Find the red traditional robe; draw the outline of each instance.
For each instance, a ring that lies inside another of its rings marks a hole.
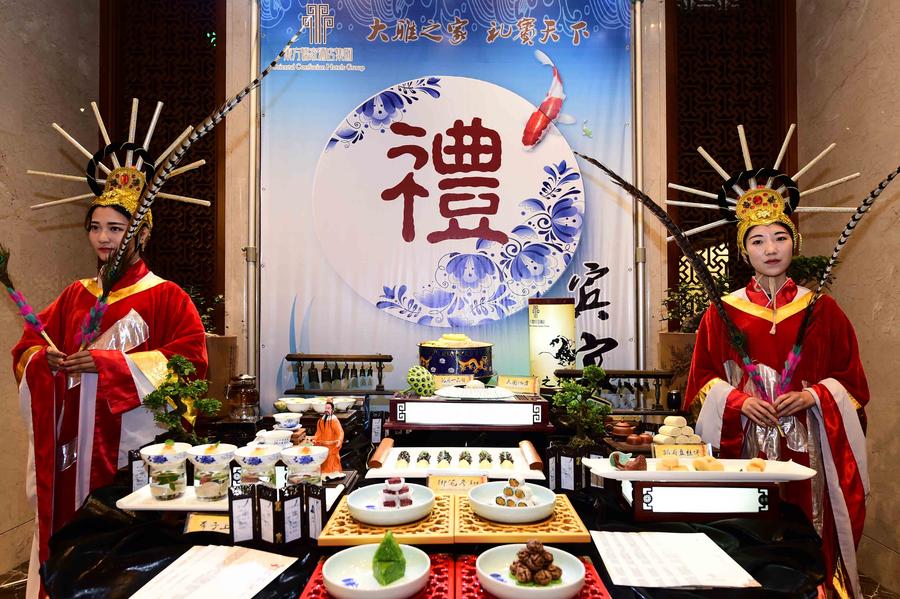
[[[823,296],[817,303],[789,391],[809,390],[817,402],[812,408],[796,415],[819,442],[810,451],[820,452],[824,481],[822,492],[816,494],[811,481],[789,483],[784,490],[787,499],[803,507],[814,523],[813,504],[821,505],[821,530],[829,584],[838,554],[842,560],[855,593],[859,597],[855,550],[861,537],[865,516],[865,498],[869,489],[864,432],[865,420],[864,407],[869,399],[868,386],[859,356],[856,335],[846,316],[831,297]],[[756,457],[741,455],[750,421],[739,412],[747,395],[747,374],[735,385],[729,383],[724,364],[730,360],[740,365],[741,359],[729,343],[724,324],[715,309],[710,306],[700,323],[683,409],[697,414],[696,433],[719,449],[723,458]],[[749,355],[757,363],[767,365],[780,374],[813,294],[789,279],[776,295],[775,309],[754,279],[747,287],[723,297],[727,314],[746,336]],[[781,459],[810,465],[810,454],[791,451],[781,439]]]
[[[184,356],[196,366],[199,378],[206,375],[207,359],[204,328],[189,296],[177,285],[153,275],[141,260],[131,266],[109,295],[108,308],[102,321],[100,338],[91,346],[120,349],[90,349],[98,373],[71,377],[50,371],[45,353],[46,342],[28,328],[12,351],[15,372],[20,385],[20,403],[31,437],[27,491],[36,498],[39,562],[47,560],[49,536],[70,520],[91,490],[111,483],[117,469],[127,464],[127,452],[152,440],[161,430],[140,400],[163,382],[167,373],[166,362],[174,353]],[[61,351],[68,355],[80,350],[75,337],[85,316],[102,292],[95,279],[84,279],[71,284],[40,316],[47,333]]]

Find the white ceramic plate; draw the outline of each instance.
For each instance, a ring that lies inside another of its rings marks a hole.
[[[766,461],[766,469],[762,472],[742,472],[750,460],[742,459],[720,459],[725,471],[694,471],[692,464],[693,458],[681,458],[680,463],[688,467],[689,471],[656,471],[657,459],[647,459],[647,471],[618,471],[610,464],[608,459],[583,459],[582,463],[591,469],[592,474],[606,478],[618,480],[697,482],[705,481],[728,482],[781,482],[805,480],[814,476],[817,471],[793,462]]]
[[[477,576],[484,589],[499,599],[524,599],[529,598],[552,599],[568,599],[578,594],[584,584],[585,572],[584,564],[574,556],[564,551],[548,546],[543,547],[554,556],[554,562],[562,571],[561,583],[554,584],[543,587],[519,585],[509,572],[509,566],[516,558],[517,552],[525,547],[525,544],[512,544],[495,547],[484,552],[476,560]]]
[[[473,512],[482,517],[495,522],[512,524],[519,523],[535,522],[549,517],[553,514],[556,497],[554,492],[545,487],[532,484],[527,485],[532,491],[536,505],[528,507],[510,507],[500,506],[494,503],[495,498],[506,485],[506,480],[481,484],[470,490],[468,496]]]
[[[397,508],[379,508],[380,493],[384,485],[376,484],[363,487],[352,492],[348,497],[348,508],[352,517],[357,520],[364,523],[377,526],[391,526],[413,522],[426,517],[430,514],[433,508],[435,496],[432,490],[424,486],[406,482],[412,493],[413,504],[409,506]]]
[[[427,584],[430,570],[430,557],[420,549],[407,545],[400,545],[406,560],[406,571],[403,577],[385,586],[380,585],[372,573],[372,560],[378,545],[373,543],[349,548],[332,555],[325,563],[322,570],[325,585],[329,593],[337,599],[405,599],[416,594]]]

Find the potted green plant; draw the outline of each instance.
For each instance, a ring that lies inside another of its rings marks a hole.
[[[828,256],[820,255],[815,256],[795,256],[792,260],[791,264],[788,270],[788,275],[799,285],[815,288],[822,275],[829,260]],[[832,276],[830,283],[835,278]]]
[[[222,404],[219,400],[205,397],[208,387],[208,380],[191,378],[196,372],[194,365],[184,357],[176,354],[167,361],[168,372],[165,380],[159,387],[144,398],[143,403],[154,415],[154,420],[166,428],[167,432],[160,436],[166,439],[187,442],[195,445],[208,442],[205,438],[198,437],[193,428],[189,431],[185,428],[184,423],[186,417],[217,414]]]
[[[605,402],[595,399],[606,376],[605,370],[598,366],[586,366],[580,379],[562,379],[558,390],[553,397],[553,405],[561,412],[560,419],[563,424],[569,424],[575,428],[575,435],[567,445],[574,450],[595,444],[595,439],[602,436],[604,419],[611,411],[611,407]]]

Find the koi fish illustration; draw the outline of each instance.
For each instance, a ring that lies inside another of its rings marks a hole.
[[[534,54],[537,60],[543,64],[551,67],[553,71],[553,78],[548,93],[536,111],[532,113],[525,126],[522,139],[523,146],[527,149],[531,149],[539,143],[546,133],[551,122],[558,121],[564,124],[570,124],[574,122],[573,118],[560,112],[565,95],[563,91],[563,84],[557,68],[548,56],[540,50],[535,50]]]

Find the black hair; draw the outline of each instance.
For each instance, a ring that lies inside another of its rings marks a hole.
[[[97,208],[101,206],[97,205],[92,205],[89,209],[86,215],[84,222],[84,227],[86,231],[90,230],[91,219],[94,211]],[[117,205],[110,205],[104,207],[109,207],[114,209],[122,215],[126,217],[127,221],[130,222],[132,216],[124,207]]]
[[[796,245],[796,241],[793,230],[786,224],[780,221],[774,221],[771,223],[767,223],[770,225],[774,224],[779,225],[790,235],[792,240],[792,244]],[[756,225],[749,227],[744,235],[743,242],[745,249],[746,247],[746,242],[747,238],[752,230],[758,226],[763,226],[761,225]]]

